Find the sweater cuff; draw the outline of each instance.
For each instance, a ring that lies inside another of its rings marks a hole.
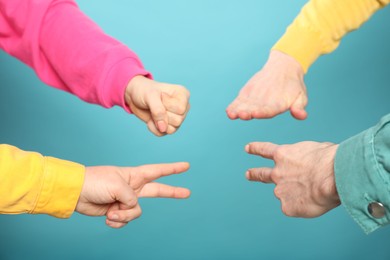
[[[81,191],[84,180],[85,167],[79,164],[68,161],[58,159],[51,157],[44,157],[44,178],[34,210],[30,213],[35,214],[48,214],[60,218],[69,218],[75,210]]]
[[[336,154],[335,163],[335,175],[337,190],[341,201],[346,210],[367,234],[390,222],[390,207],[389,184],[389,173],[384,174],[379,170],[376,151],[378,147],[375,147],[376,132],[375,127],[367,130],[347,140],[340,144]],[[385,216],[376,218],[369,213],[369,204],[378,202],[385,206]]]
[[[126,103],[125,98],[125,91],[128,84],[135,76],[141,75],[152,79],[152,75],[147,71],[143,67],[139,60],[134,58],[125,58],[113,65],[107,76],[105,80],[105,86],[112,86],[105,88],[103,95],[103,102],[105,107],[111,107],[115,105],[123,108],[127,113],[132,113],[129,107]]]
[[[289,26],[285,33],[279,40],[272,48],[272,50],[277,50],[282,52],[296,59],[301,65],[305,73],[307,73],[308,69],[314,62],[322,53],[323,48],[321,38],[319,33],[307,27],[303,27],[299,26],[293,24]]]

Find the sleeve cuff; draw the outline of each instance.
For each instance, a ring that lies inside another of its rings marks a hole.
[[[296,59],[301,65],[305,73],[307,73],[308,69],[321,54],[323,54],[323,48],[320,33],[305,27],[298,26],[293,24],[289,26],[285,33],[279,40],[272,48],[272,50],[277,50],[282,52]]]
[[[138,75],[141,75],[152,79],[152,75],[147,71],[143,67],[139,60],[134,58],[129,57],[121,60],[115,64],[113,66],[109,72],[105,80],[105,86],[107,86],[103,94],[103,105],[106,107],[111,107],[115,105],[121,107],[128,113],[132,113],[125,101],[125,91],[127,86],[131,79]]]
[[[381,141],[379,144],[376,140],[378,132],[383,123],[390,120],[390,115],[383,118],[380,124],[361,133],[347,140],[340,144],[336,154],[335,163],[335,175],[337,190],[341,201],[346,210],[367,234],[372,232],[390,222],[390,193],[389,189],[390,173],[381,170],[378,161],[378,156],[383,156],[377,152],[380,147],[384,145]],[[370,204],[378,202],[384,206],[385,214],[383,217],[376,217],[372,216],[368,209]],[[387,158],[389,155],[389,150],[387,147]]]
[[[82,165],[68,161],[58,159],[50,157],[44,157],[44,178],[40,192],[34,210],[30,213],[35,214],[48,214],[60,218],[69,218],[75,210],[84,180],[84,175],[85,169]]]

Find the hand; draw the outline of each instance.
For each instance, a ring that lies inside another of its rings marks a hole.
[[[162,136],[166,134],[174,134],[180,126],[184,120],[190,108],[189,101],[190,94],[188,90],[181,86],[157,82],[142,76],[135,76],[129,83],[125,92],[125,99],[127,104],[135,115],[147,124],[148,129],[154,134],[158,136]]]
[[[294,118],[302,120],[307,118],[307,113],[304,108],[307,104],[307,97],[306,88],[303,80],[304,74],[302,67],[295,59],[281,52],[273,50],[270,54],[269,58],[263,69],[252,77],[241,90],[238,96],[228,107],[226,111],[229,118],[234,119],[239,118],[243,120],[266,118],[270,118],[289,110]]]
[[[158,178],[187,171],[189,168],[189,163],[173,163],[169,164],[163,164],[147,165],[136,167],[123,167],[107,166],[87,167],[86,170],[83,188],[76,207],[76,211],[82,214],[90,216],[101,216],[106,215],[106,224],[111,227],[116,228],[122,227],[132,220],[138,218],[141,214],[141,209],[138,203],[138,197],[149,197],[158,198],[156,197],[183,199],[190,196],[190,191],[184,188],[171,186],[154,182]]]
[[[246,176],[249,180],[276,184],[274,191],[276,197],[281,201],[283,213],[288,216],[297,217],[311,218],[319,216],[340,205],[339,197],[336,188],[333,168],[335,155],[338,145],[328,143],[306,142],[297,143],[292,145],[278,145],[270,143],[255,142],[247,145],[246,150],[248,153],[258,155],[262,157],[274,160],[275,164],[274,168],[254,168],[247,171]]]

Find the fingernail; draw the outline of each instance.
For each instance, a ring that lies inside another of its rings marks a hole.
[[[245,151],[248,152],[249,152],[249,144],[245,146]]]
[[[167,127],[164,121],[158,121],[157,123],[157,127],[160,132],[165,133],[167,131]]]
[[[110,219],[113,220],[118,220],[119,218],[120,217],[116,214],[113,214]]]
[[[246,179],[248,179],[249,181],[250,174],[249,170],[248,172],[247,170],[245,174]]]

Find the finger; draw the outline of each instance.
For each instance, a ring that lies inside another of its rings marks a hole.
[[[106,225],[112,228],[118,229],[116,228],[121,228],[127,225],[127,223],[119,222],[110,221],[109,219],[106,219]]]
[[[236,109],[237,107],[241,102],[240,103],[240,98],[238,97],[227,107],[226,111],[227,115],[230,119],[234,120],[238,118],[238,113]]]
[[[168,124],[168,120],[166,110],[162,102],[161,92],[159,91],[152,91],[147,97],[147,104],[150,110],[152,117],[154,124],[155,122],[156,128],[160,131],[158,132],[165,133],[167,130]]]
[[[111,205],[106,214],[106,225],[107,225],[113,228],[120,228],[126,225],[128,223],[118,222],[108,219],[111,214],[111,218],[115,218],[111,212],[113,212],[117,210],[119,210],[119,204],[121,203],[116,202]]]
[[[246,152],[250,154],[258,155],[265,158],[269,159],[273,159],[274,158],[274,154],[276,150],[278,147],[278,145],[272,143],[266,142],[252,142],[254,143],[249,143],[245,148]]]
[[[183,122],[185,118],[185,115],[178,115],[171,112],[169,112],[167,113],[168,117],[168,124],[176,128],[180,127]]]
[[[190,106],[188,103],[187,112],[183,115],[179,116],[179,115],[172,114],[172,117],[170,116],[171,112],[168,112],[168,119],[169,123],[168,128],[166,133],[168,134],[172,134],[176,132],[180,127],[184,120],[190,108]],[[180,117],[182,118],[177,118]]]
[[[236,104],[234,110],[234,114],[236,114],[239,119],[244,120],[251,120],[252,118],[251,112],[250,109],[250,104],[248,98],[244,98],[240,97],[235,102]]]
[[[252,118],[252,116],[250,112],[246,110],[240,110],[242,111],[238,111],[238,118],[240,118],[242,120],[251,120]]]
[[[111,210],[108,212],[107,213],[107,219],[111,222],[116,222],[127,223],[141,216],[142,212],[141,208],[140,207],[138,203],[134,208],[125,210],[116,209],[116,208]]]
[[[252,168],[254,169],[249,169],[246,173],[246,178],[251,181],[254,181],[266,183],[273,183],[272,176],[272,168]]]
[[[184,115],[187,111],[188,106],[189,104],[189,100],[186,94],[181,92],[177,92],[174,96],[171,96],[166,93],[162,92],[162,102],[165,107],[166,110],[172,113],[180,115]]]
[[[299,120],[303,120],[307,118],[307,113],[305,109],[306,106],[308,101],[305,93],[303,93],[295,100],[290,109],[291,115],[295,118]]]
[[[189,197],[191,193],[189,189],[184,188],[180,187],[176,187],[168,185],[157,183],[147,183],[143,188],[140,194],[139,193],[139,197],[168,198],[182,199],[187,198]]]
[[[165,133],[161,133],[156,127],[155,122],[154,124],[153,120],[151,120],[147,122],[147,126],[150,132],[151,132],[155,135],[159,137],[166,135]]]
[[[171,125],[168,125],[168,128],[166,134],[169,134],[170,135],[175,133],[179,128],[180,127],[175,127]]]
[[[237,111],[231,110],[228,108],[227,110],[226,108],[226,113],[229,119],[234,120],[238,119],[238,116],[236,112]]]
[[[184,172],[188,170],[190,166],[189,163],[185,162],[176,162],[178,163],[159,164],[145,165],[134,168],[132,168],[132,171],[137,171],[141,174],[142,174],[145,180],[149,182],[157,179],[161,177],[168,176],[174,174],[178,174]]]
[[[121,209],[127,209],[134,208],[138,203],[137,195],[135,193],[131,187],[129,187],[125,181],[119,183],[117,187],[109,191],[113,193],[113,194],[116,201],[120,202],[120,205],[119,203]]]

